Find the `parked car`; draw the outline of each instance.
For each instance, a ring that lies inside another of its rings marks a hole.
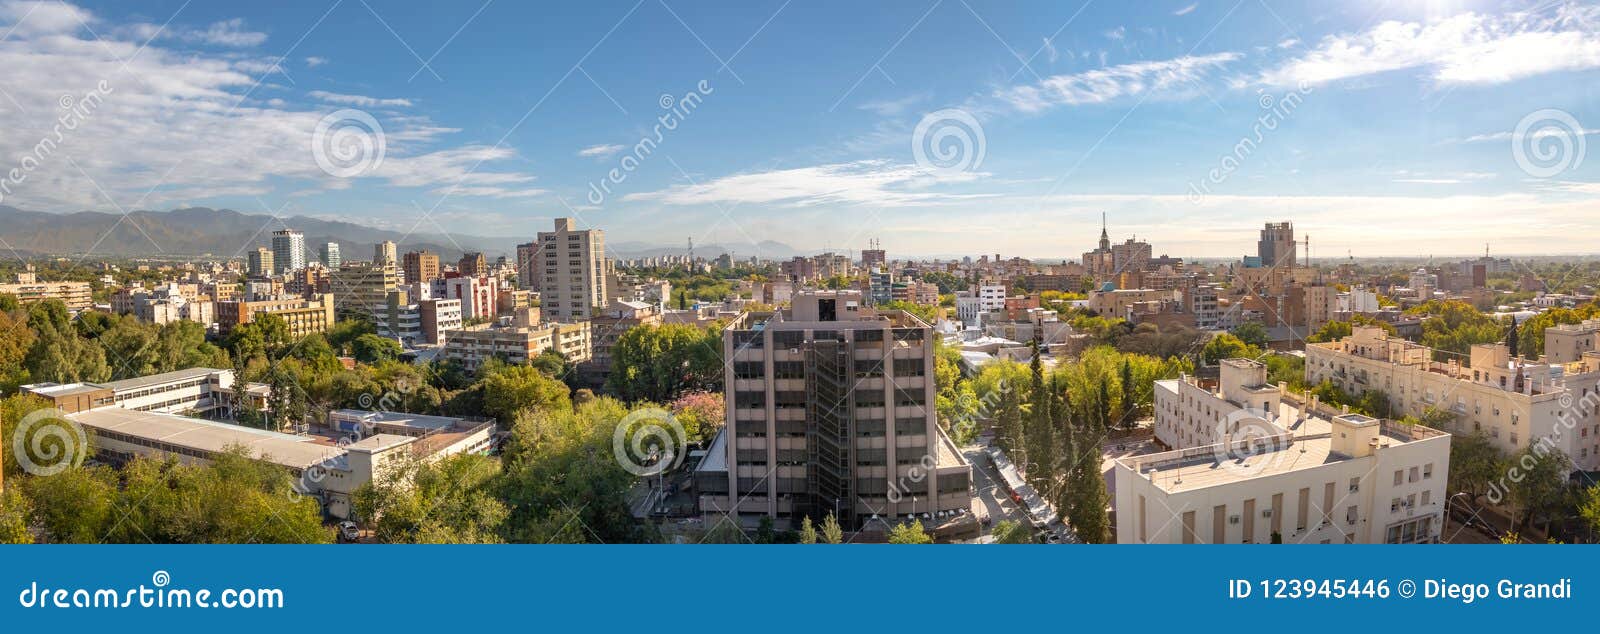
[[[342,521],[337,526],[338,536],[340,541],[350,543],[358,542],[361,536],[359,527],[354,521]]]

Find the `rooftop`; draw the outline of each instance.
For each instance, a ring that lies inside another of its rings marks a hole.
[[[1146,478],[1166,492],[1186,491],[1303,470],[1357,458],[1333,451],[1333,419],[1337,417],[1352,427],[1379,426],[1378,435],[1379,448],[1449,436],[1443,432],[1419,425],[1409,426],[1356,414],[1347,414],[1320,404],[1312,411],[1292,396],[1286,396],[1278,414],[1278,421],[1288,421],[1285,432],[1276,437],[1258,437],[1252,450],[1236,442],[1232,448],[1221,444],[1121,458],[1117,462]]]
[[[340,449],[316,443],[310,438],[175,415],[114,408],[105,408],[76,413],[68,417],[94,432],[109,431],[208,453],[219,453],[234,445],[246,447],[253,457],[296,469],[305,469],[344,452]]]
[[[191,368],[103,383],[99,385],[118,391],[134,390],[146,387],[181,381],[205,378],[225,370],[210,368]]]

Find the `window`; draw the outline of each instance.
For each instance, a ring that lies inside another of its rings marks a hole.
[[[1397,486],[1403,483],[1404,474],[1403,470],[1396,470],[1394,474],[1393,484]]]
[[[1428,463],[1423,466],[1422,476],[1424,480],[1431,479],[1433,470],[1433,463]]]

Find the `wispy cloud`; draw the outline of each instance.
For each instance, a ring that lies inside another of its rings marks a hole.
[[[408,107],[413,105],[412,100],[401,98],[376,98],[367,96],[335,93],[317,90],[307,93],[311,98],[328,103],[364,107]]]
[[[1200,82],[1208,80],[1219,70],[1241,57],[1236,53],[1226,52],[1200,56],[1186,56],[1168,60],[1136,62],[1073,74],[1052,76],[1032,85],[1003,89],[995,96],[1021,111],[1034,112],[1061,105],[1097,104],[1132,96],[1180,96],[1193,94]]]
[[[1316,84],[1398,70],[1423,69],[1438,84],[1495,84],[1547,73],[1600,67],[1600,35],[1594,26],[1600,23],[1600,8],[1564,6],[1546,14],[1520,13],[1497,15],[1466,13],[1427,23],[1386,21],[1362,32],[1326,36],[1304,55],[1285,61],[1263,74],[1263,82],[1274,85]]]
[[[926,93],[919,93],[895,99],[873,101],[862,104],[858,107],[863,110],[867,110],[885,116],[897,116],[905,113],[910,107],[927,100],[931,96]]]
[[[577,156],[588,158],[600,158],[612,156],[626,147],[619,144],[598,144],[593,146],[585,147],[577,152]]]
[[[767,204],[783,207],[809,207],[829,205],[867,205],[885,207],[916,205],[933,205],[990,197],[983,194],[957,194],[929,191],[936,184],[975,180],[985,175],[976,173],[942,174],[916,166],[880,160],[868,160],[725,176],[696,184],[675,186],[664,190],[631,194],[624,197],[624,201],[650,201],[673,205],[701,205],[723,203],[744,203]]]
[[[1198,7],[1198,3],[1193,3],[1179,9],[1172,14],[1175,16],[1182,16],[1187,15],[1192,12]]]
[[[326,64],[329,60],[325,58],[316,56],[310,56],[303,59],[306,65],[311,68],[315,68]]]

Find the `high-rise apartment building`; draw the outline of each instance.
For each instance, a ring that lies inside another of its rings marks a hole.
[[[744,524],[766,515],[797,522],[804,515],[816,520],[833,513],[847,529],[884,529],[873,522],[900,523],[913,514],[937,534],[969,521],[971,467],[936,422],[932,327],[903,311],[879,311],[865,305],[860,291],[809,291],[796,294],[788,310],[742,314],[723,331],[727,425],[713,442],[695,475],[701,513],[710,516],[738,515]]]
[[[375,244],[374,249],[373,264],[380,265],[386,264],[395,265],[399,264],[397,246],[395,242],[386,240]]]
[[[1258,255],[1263,267],[1295,268],[1296,264],[1296,243],[1292,223],[1288,222],[1267,223],[1261,232],[1258,244]]]
[[[542,245],[537,259],[542,277],[540,281],[542,310],[553,321],[566,321],[586,319],[592,317],[596,308],[604,306],[606,301],[606,264],[604,256],[604,231],[597,229],[579,230],[573,218],[559,218],[555,220],[554,231],[538,233],[538,243]]]
[[[541,273],[538,259],[540,242],[530,242],[517,245],[516,252],[517,282],[520,289],[537,292],[541,290]]]
[[[326,242],[320,249],[319,255],[321,263],[330,270],[338,269],[342,261],[339,244],[336,242]]]
[[[303,234],[297,230],[287,229],[272,232],[271,242],[274,264],[273,273],[285,273],[305,268],[305,239]]]
[[[427,251],[407,252],[404,256],[403,268],[404,282],[411,284],[428,284],[441,276],[439,255]]]
[[[262,278],[271,276],[275,271],[274,252],[266,248],[257,248],[248,253],[247,268],[247,274],[251,277]]]
[[[457,270],[462,276],[477,277],[488,275],[487,262],[482,252],[466,252],[459,260],[457,266]]]

